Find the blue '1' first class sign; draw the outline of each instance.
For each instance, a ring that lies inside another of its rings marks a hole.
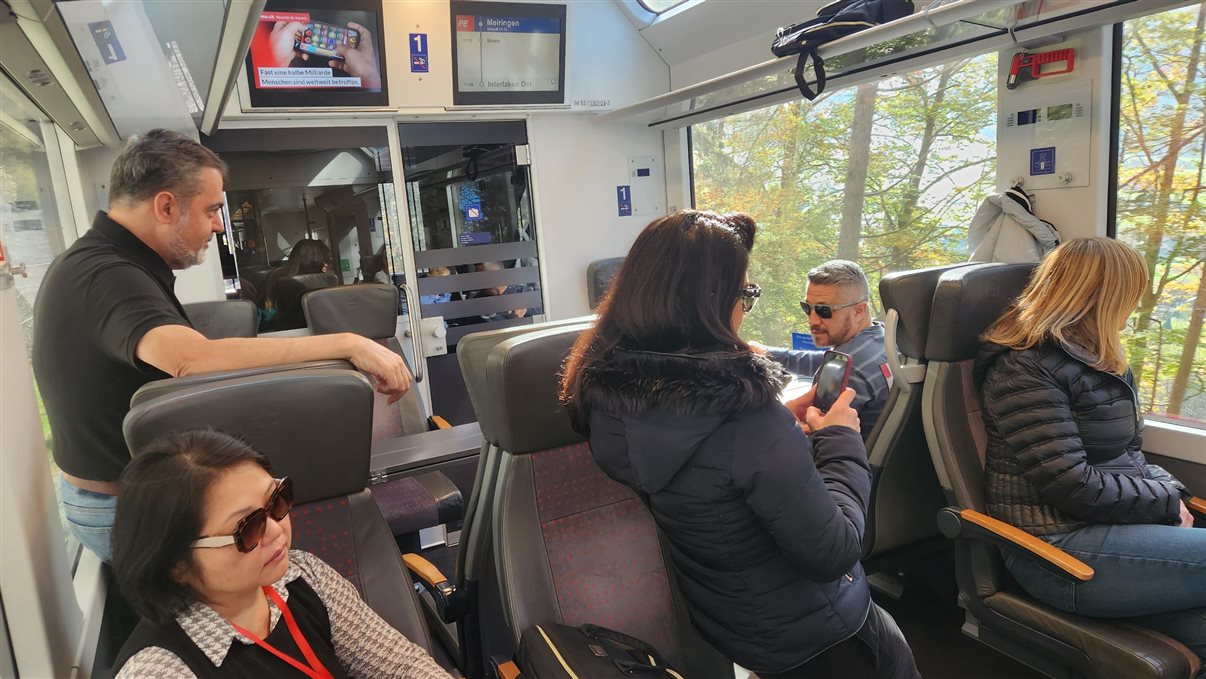
[[[416,73],[425,73],[429,72],[428,50],[428,43],[427,34],[421,33],[413,33],[409,35],[409,45],[411,61],[411,72]]]
[[[617,187],[618,216],[632,216],[632,209],[631,190],[629,185],[622,185]]]

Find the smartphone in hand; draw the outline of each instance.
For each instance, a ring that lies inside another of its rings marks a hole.
[[[816,390],[813,403],[822,413],[827,412],[846,388],[852,368],[852,359],[850,355],[837,351],[831,350],[826,352],[823,362],[814,379]]]

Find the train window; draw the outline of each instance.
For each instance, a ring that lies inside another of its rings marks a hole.
[[[844,89],[828,91],[813,102],[793,101],[691,127],[696,208],[747,212],[761,227],[749,275],[763,287],[763,305],[745,321],[746,337],[781,346],[789,342],[791,331],[807,324],[797,304],[804,289],[806,270],[835,256],[859,262],[868,274],[873,290],[884,273],[966,260],[966,226],[983,197],[994,190],[997,56],[991,53]]]
[[[662,13],[687,1],[685,0],[638,0],[639,3],[648,10],[656,14]]]
[[[39,287],[52,261],[75,237],[74,226],[61,224],[56,200],[54,176],[62,176],[62,167],[52,167],[52,163],[59,162],[57,140],[54,124],[5,77],[0,76],[0,110],[7,112],[0,120],[0,240],[8,263],[12,268],[19,320],[24,334],[26,357],[31,356],[34,304]],[[47,416],[39,395],[38,404],[42,428],[48,453],[52,444]],[[57,474],[57,469],[48,455],[51,472]]]
[[[1120,120],[1116,236],[1143,253],[1151,272],[1151,284],[1132,319],[1127,336],[1128,354],[1145,408],[1153,415],[1171,418],[1190,426],[1206,428],[1206,350],[1202,345],[1203,314],[1206,309],[1206,275],[1202,275],[1206,253],[1206,186],[1206,140],[1202,128],[1202,113],[1206,108],[1206,32],[1206,4],[1198,4],[1131,20],[1124,24],[1120,78]]]

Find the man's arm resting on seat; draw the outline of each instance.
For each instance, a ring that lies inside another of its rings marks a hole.
[[[378,390],[391,396],[391,401],[401,397],[410,387],[411,377],[401,357],[371,340],[349,333],[290,338],[233,338],[209,340],[192,328],[181,325],[163,325],[151,329],[138,342],[135,355],[141,360],[175,377],[181,377],[194,374],[259,367],[326,359],[347,359],[357,367],[375,378]]]

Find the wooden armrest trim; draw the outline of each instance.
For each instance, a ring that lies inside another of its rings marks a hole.
[[[435,414],[430,417],[431,422],[435,425],[437,429],[449,429],[453,426],[444,418]]]
[[[962,520],[980,527],[998,536],[1015,544],[1058,567],[1079,580],[1087,581],[1093,578],[1094,574],[1093,568],[1060,549],[1013,526],[971,509],[963,509],[959,513]]]
[[[1191,497],[1184,501],[1187,507],[1192,511],[1202,514],[1206,514],[1206,500],[1196,497]]]
[[[516,679],[521,676],[520,670],[514,661],[507,661],[502,663],[497,664],[496,667],[498,674],[501,679]]]
[[[412,553],[407,553],[402,556],[405,565],[411,572],[415,574],[431,587],[438,589],[440,585],[449,581],[435,565],[420,555]]]

